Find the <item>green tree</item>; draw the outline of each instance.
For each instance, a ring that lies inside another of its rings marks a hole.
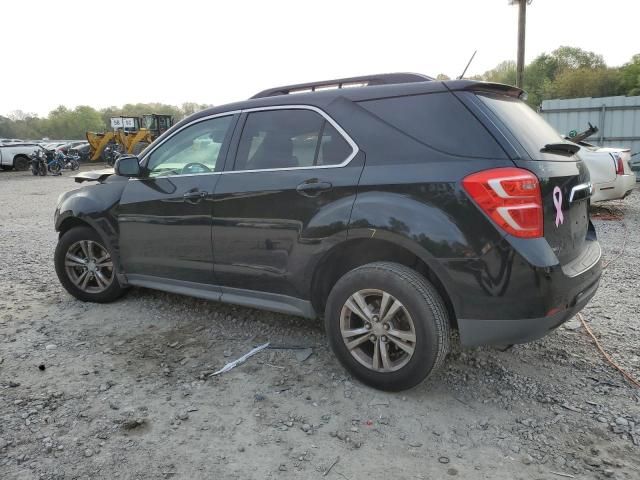
[[[552,52],[551,55],[558,63],[558,73],[566,69],[571,69],[590,68],[597,69],[606,67],[603,56],[598,54],[575,47],[561,46]]]
[[[566,69],[558,75],[550,89],[549,96],[555,98],[603,97],[617,95],[621,93],[620,86],[621,75],[619,69],[613,68],[579,68],[577,69]]]
[[[504,61],[498,65],[493,69],[486,72],[479,77],[479,79],[490,82],[500,83],[514,85],[516,80],[516,63],[513,61]]]
[[[637,54],[632,57],[631,61],[621,67],[620,72],[620,89],[623,94],[631,96],[640,95],[640,54]]]

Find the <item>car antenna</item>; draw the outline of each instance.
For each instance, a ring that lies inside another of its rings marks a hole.
[[[458,78],[458,79],[462,79],[464,76],[467,70],[474,58],[477,52],[477,50],[475,50],[468,62],[462,73]]]

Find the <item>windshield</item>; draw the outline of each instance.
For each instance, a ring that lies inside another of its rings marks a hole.
[[[533,159],[544,158],[540,151],[546,144],[564,143],[565,139],[537,113],[521,100],[501,95],[486,93],[477,95],[487,107],[501,119],[505,126],[518,140]]]

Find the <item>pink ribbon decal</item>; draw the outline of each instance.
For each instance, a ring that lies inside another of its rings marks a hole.
[[[560,187],[556,186],[553,191],[553,200],[556,211],[556,216],[555,223],[556,227],[557,227],[564,222],[564,217],[562,211],[562,193]]]

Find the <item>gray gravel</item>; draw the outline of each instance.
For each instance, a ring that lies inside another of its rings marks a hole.
[[[57,237],[52,228],[52,215],[59,193],[77,187],[68,176],[34,178],[27,172],[0,172],[0,479],[136,478],[316,479],[425,479],[454,477],[476,479],[640,479],[640,393],[604,362],[581,326],[575,320],[540,341],[503,352],[491,348],[454,350],[442,372],[413,390],[391,395],[370,389],[350,378],[328,351],[321,323],[135,288],[125,298],[111,305],[84,304],[70,297],[58,284],[51,260]],[[598,293],[583,314],[616,362],[640,378],[640,236],[640,194],[636,191],[629,199],[606,206],[623,219],[595,220],[607,261],[620,252],[627,231],[626,254],[608,268]],[[312,351],[265,350],[231,371],[215,377],[208,375],[265,341],[308,348]]]

